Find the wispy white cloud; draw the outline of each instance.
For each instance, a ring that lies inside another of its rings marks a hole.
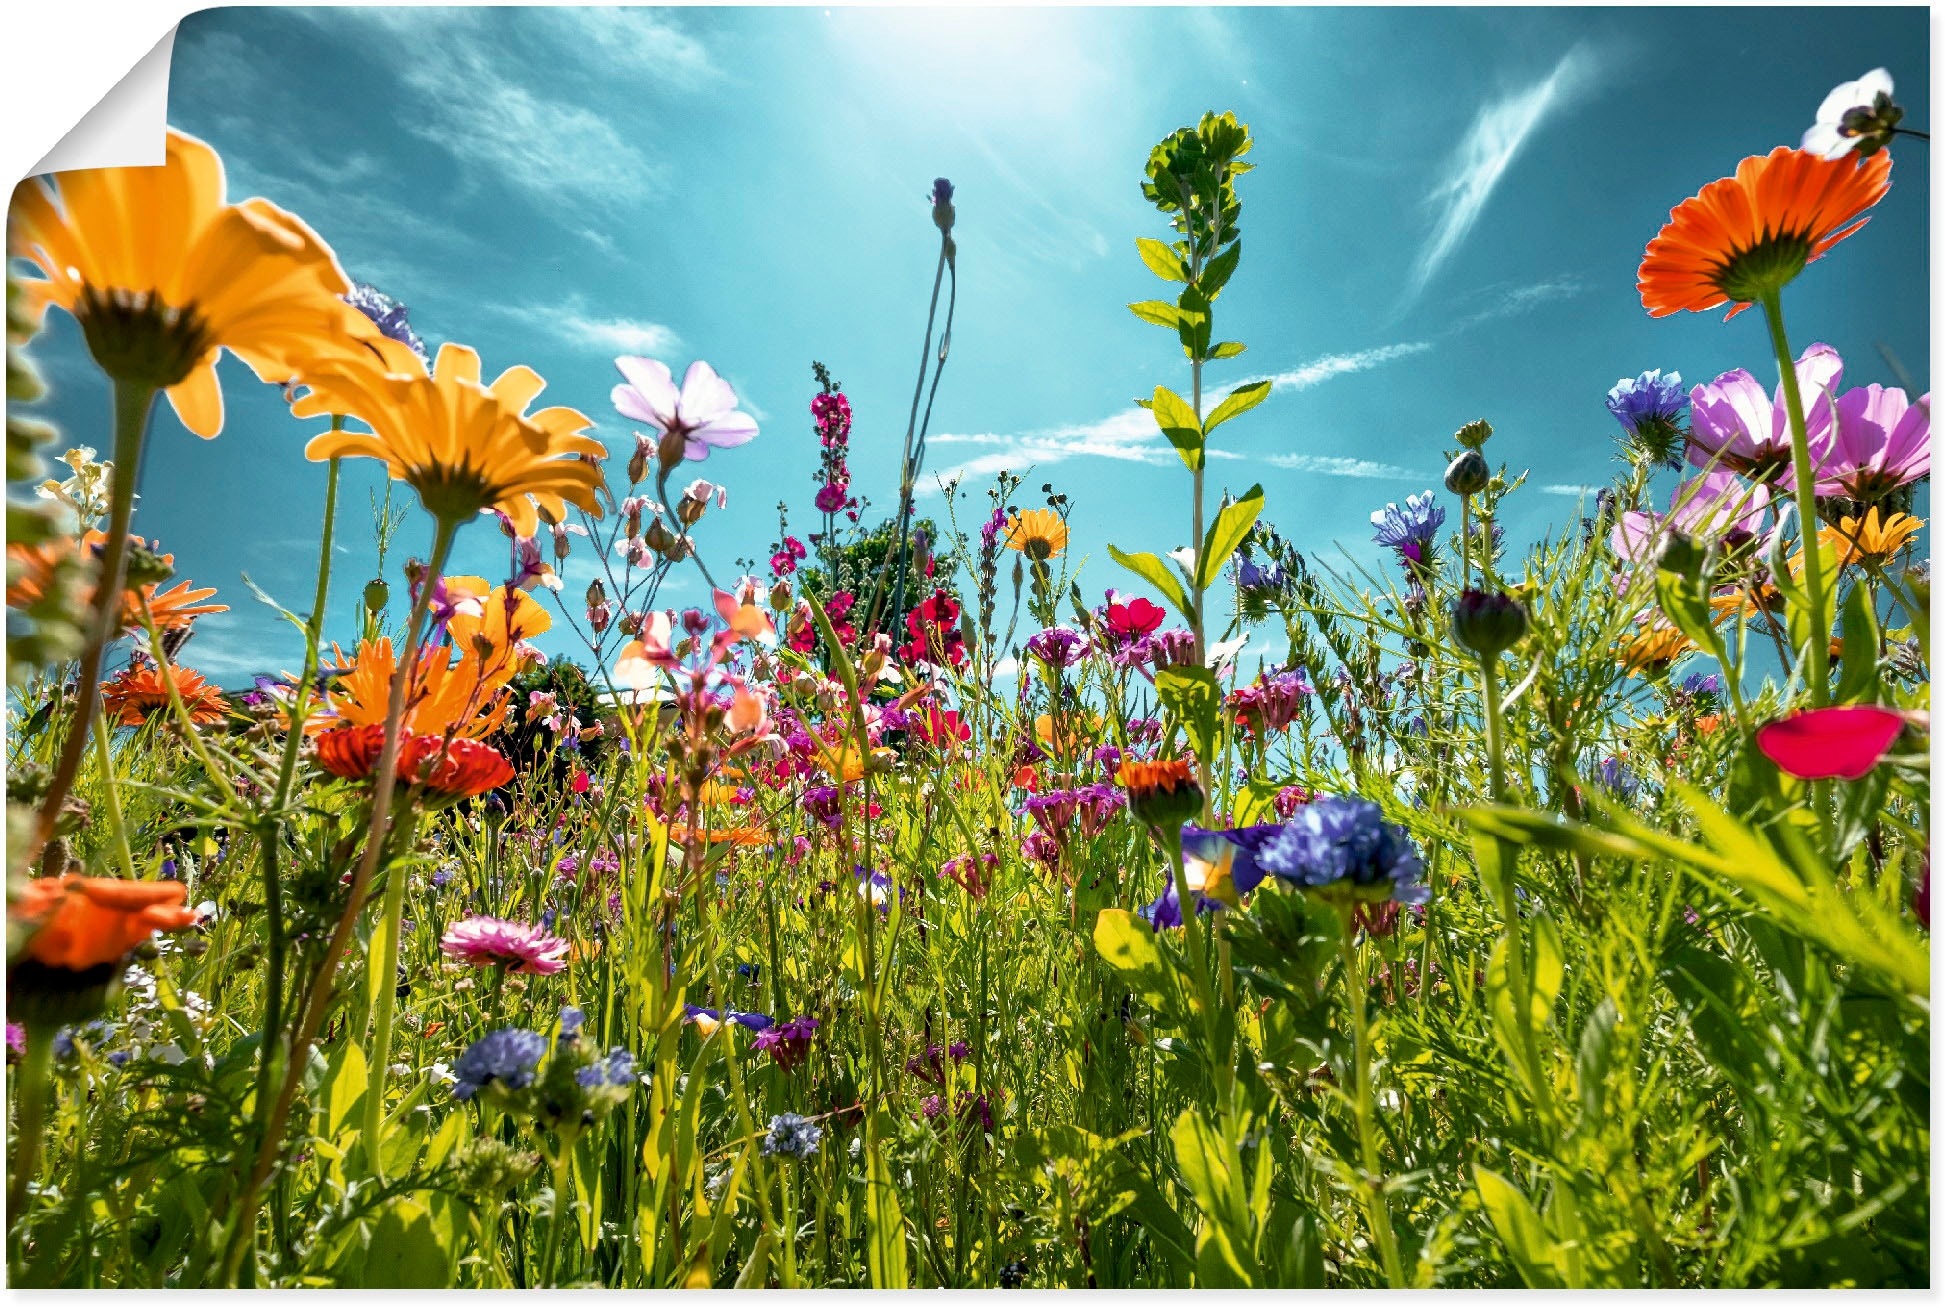
[[[1538,488],[1544,494],[1573,498],[1582,498],[1595,495],[1602,489],[1592,485],[1567,483],[1552,483],[1543,485]]]
[[[1270,379],[1277,390],[1304,390],[1341,375],[1364,371],[1388,362],[1424,352],[1432,348],[1429,342],[1418,341],[1386,345],[1352,353],[1326,355],[1286,372],[1277,374]]]
[[[1265,456],[1264,461],[1276,467],[1309,473],[1362,479],[1408,481],[1422,480],[1425,475],[1396,465],[1360,458],[1287,453]]]
[[[1154,465],[1168,464],[1178,458],[1147,409],[1132,406],[1099,421],[1023,433],[940,434],[929,437],[929,446],[984,446],[990,449],[925,480],[921,493],[936,493],[937,483],[959,477],[979,479],[1004,469],[1018,472],[1027,466],[1044,467],[1080,456]],[[1428,341],[1401,342],[1356,352],[1325,355],[1268,378],[1277,391],[1303,391],[1339,376],[1360,372],[1432,349]],[[1266,379],[1259,377],[1212,389],[1204,398],[1211,408],[1239,385]],[[1250,457],[1221,449],[1209,451],[1210,457],[1236,459]],[[1383,476],[1376,472],[1343,472],[1339,475]],[[1325,463],[1360,464],[1359,460],[1321,460]]]
[[[1564,275],[1525,285],[1491,287],[1481,295],[1482,305],[1459,321],[1458,328],[1466,328],[1527,313],[1546,304],[1575,297],[1585,293],[1590,287],[1580,277]]]
[[[660,357],[670,355],[680,344],[680,337],[670,326],[648,320],[602,315],[589,309],[584,298],[577,294],[558,304],[502,304],[486,306],[493,312],[551,334],[568,345],[608,354],[618,353]]]
[[[1591,48],[1581,42],[1569,50],[1543,79],[1494,99],[1481,108],[1445,166],[1441,178],[1426,200],[1439,211],[1434,227],[1413,268],[1405,302],[1413,300],[1465,240],[1483,212],[1494,191],[1529,137],[1551,115],[1556,115],[1589,92],[1599,79],[1602,64]]]

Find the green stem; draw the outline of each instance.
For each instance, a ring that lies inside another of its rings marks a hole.
[[[15,1144],[7,1191],[7,1212],[10,1232],[17,1228],[26,1210],[26,1190],[38,1167],[51,1072],[54,1025],[44,1020],[28,1023],[25,1057],[19,1067],[15,1111]]]
[[[137,876],[114,775],[113,762],[109,744],[110,727],[104,714],[97,713],[96,729],[91,733],[94,738],[112,839],[125,875],[132,880]]]
[[[128,536],[147,420],[157,392],[154,387],[119,380],[114,382],[114,418],[115,440],[110,519],[94,596],[94,607],[89,638],[81,658],[75,711],[38,818],[34,841],[23,862],[30,862],[53,836],[65,800],[77,776],[98,700],[100,673],[106,647],[120,625]]]
[[[1369,1039],[1366,1006],[1366,983],[1354,939],[1357,931],[1353,916],[1346,912],[1340,937],[1340,948],[1349,996],[1354,1036],[1354,1082],[1353,1103],[1362,1172],[1358,1188],[1390,1288],[1406,1288],[1406,1282],[1398,1252],[1382,1176],[1371,1108]]]
[[[1829,703],[1828,662],[1829,629],[1814,487],[1814,472],[1798,378],[1783,319],[1778,290],[1764,293],[1761,302],[1778,362],[1790,427],[1795,495],[1804,560],[1804,582],[1810,605],[1810,687],[1813,707],[1823,707]]]

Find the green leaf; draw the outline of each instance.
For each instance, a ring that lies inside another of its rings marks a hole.
[[[1483,1167],[1474,1167],[1481,1202],[1504,1246],[1528,1285],[1535,1288],[1565,1288],[1555,1268],[1556,1247],[1547,1234],[1541,1218],[1527,1199],[1506,1179]]]
[[[1866,587],[1854,584],[1845,599],[1842,609],[1841,628],[1844,654],[1839,665],[1839,681],[1833,693],[1833,702],[1839,704],[1876,703],[1880,693],[1877,655],[1880,639],[1879,625]]]
[[[1140,237],[1137,241],[1138,250],[1146,266],[1159,277],[1171,282],[1186,283],[1189,279],[1188,271],[1181,258],[1168,244],[1154,238]]]
[[[1211,302],[1217,298],[1236,268],[1240,257],[1241,246],[1238,240],[1208,262],[1196,282],[1197,287]]]
[[[1664,568],[1658,570],[1656,576],[1656,590],[1661,609],[1671,622],[1703,650],[1716,650],[1717,636],[1711,623],[1710,592],[1703,580]]]
[[[1261,404],[1270,395],[1273,384],[1271,380],[1266,379],[1239,386],[1228,394],[1207,418],[1203,425],[1204,434],[1212,433],[1219,425]]]
[[[442,1289],[453,1285],[453,1267],[450,1255],[440,1238],[428,1208],[414,1200],[400,1197],[386,1205],[360,1258],[355,1260],[356,1277],[365,1287],[391,1289]]]
[[[1220,342],[1214,346],[1210,353],[1209,358],[1213,360],[1221,360],[1236,357],[1244,353],[1247,347],[1243,343],[1237,342]]]
[[[1196,586],[1206,590],[1220,575],[1221,570],[1254,524],[1262,508],[1264,496],[1260,484],[1253,486],[1239,499],[1224,508],[1209,529],[1197,559]]]
[[[1192,624],[1194,620],[1192,608],[1187,591],[1177,573],[1160,557],[1151,553],[1126,554],[1110,543],[1108,550],[1113,559],[1157,589]]]
[[[1612,997],[1604,997],[1589,1015],[1583,1027],[1576,1060],[1576,1078],[1579,1097],[1586,1120],[1597,1121],[1604,1113],[1605,1081],[1614,1054],[1614,1033],[1618,1020],[1618,1010]]]
[[[1238,1169],[1239,1161],[1220,1133],[1208,1124],[1193,1107],[1181,1113],[1170,1133],[1179,1169],[1204,1217],[1226,1231],[1235,1243],[1248,1248],[1248,1207]],[[1243,1276],[1240,1266],[1236,1268],[1237,1277]]]
[[[1151,404],[1151,410],[1158,425],[1192,472],[1203,465],[1203,431],[1191,406],[1181,397],[1166,387],[1157,386]]]
[[[1206,762],[1214,762],[1220,737],[1221,688],[1214,671],[1205,667],[1172,666],[1157,672],[1155,682],[1158,699],[1172,712],[1188,733],[1198,757]]]
[[[1125,985],[1158,1010],[1171,1007],[1175,981],[1157,946],[1152,928],[1138,916],[1125,909],[1102,909],[1096,919],[1093,934],[1094,944],[1103,961],[1115,971]]]
[[[1173,329],[1178,327],[1180,315],[1176,307],[1164,301],[1148,301],[1129,304],[1129,308],[1137,317],[1151,323]]]
[[[1211,326],[1210,301],[1194,284],[1184,287],[1177,300],[1178,317],[1177,326],[1178,337],[1188,358],[1192,360],[1205,358],[1209,343]]]
[[[325,1139],[335,1141],[344,1127],[352,1118],[357,1105],[361,1102],[369,1081],[367,1061],[360,1045],[354,1040],[348,1040],[332,1056],[328,1066],[323,1096]]]
[[[1544,1052],[1539,1037],[1551,1021],[1553,1007],[1564,980],[1564,962],[1557,930],[1545,915],[1537,915],[1510,928],[1523,932],[1527,970],[1528,1025],[1523,1032],[1519,1018],[1519,997],[1522,981],[1513,973],[1510,936],[1502,935],[1490,956],[1486,972],[1486,994],[1495,1037],[1506,1056],[1509,1068],[1537,1099],[1541,1088],[1533,1085],[1525,1041],[1533,1039],[1535,1056],[1543,1063],[1536,1074],[1546,1076]]]
[[[906,1289],[908,1285],[904,1222],[891,1169],[885,1159],[878,1130],[867,1132],[866,1155],[868,1261],[872,1288]]]

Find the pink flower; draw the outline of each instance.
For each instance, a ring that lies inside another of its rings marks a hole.
[[[837,512],[844,507],[848,494],[848,484],[833,481],[828,483],[818,490],[814,500],[815,507],[821,512],[828,514]]]
[[[1767,481],[1790,465],[1792,447],[1785,401],[1780,385],[1773,397],[1747,370],[1736,369],[1719,376],[1711,383],[1696,386],[1691,393],[1691,433],[1687,457],[1694,466],[1707,467],[1711,463]],[[1808,347],[1794,365],[1806,417],[1806,429],[1813,454],[1830,443],[1831,403],[1826,391],[1834,391],[1841,379],[1844,364],[1834,348],[1818,342]]]
[[[625,417],[651,425],[665,437],[677,433],[684,442],[684,457],[693,460],[706,459],[710,448],[730,448],[750,441],[758,431],[756,420],[737,410],[737,398],[732,388],[703,360],[691,362],[678,393],[669,368],[655,359],[623,355],[614,361],[627,382],[613,388],[610,399],[617,411]]]
[[[1904,727],[1906,719],[1897,712],[1873,705],[1847,705],[1799,712],[1762,727],[1755,735],[1760,750],[1785,773],[1804,780],[1838,778],[1854,781],[1864,777],[1885,755]]]
[[[447,930],[441,941],[441,950],[449,956],[477,967],[504,966],[511,972],[547,975],[563,970],[569,946],[567,941],[549,934],[542,928],[487,916],[476,915],[459,921]]]
[[[1874,500],[1929,473],[1929,393],[1912,405],[1902,390],[1871,385],[1850,390],[1836,399],[1834,433],[1828,447],[1819,453],[1816,492],[1821,495],[1841,495],[1859,501]]]

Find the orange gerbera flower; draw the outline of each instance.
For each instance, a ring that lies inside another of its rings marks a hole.
[[[1745,157],[1734,175],[1711,183],[1670,212],[1670,220],[1647,246],[1637,284],[1647,313],[1658,318],[1683,310],[1704,311],[1733,302],[1728,318],[1791,281],[1803,268],[1868,221],[1860,216],[1884,197],[1889,185],[1890,156],[1882,152],[1863,162],[1847,157],[1831,160],[1801,149],[1779,147],[1766,156]]]
[[[774,837],[765,829],[752,826],[706,829],[696,833],[699,839],[710,844],[730,844],[742,847],[762,846],[773,843]],[[683,826],[671,827],[669,839],[671,846],[686,844],[690,838],[689,829]]]
[[[1015,514],[1007,525],[1006,547],[1026,554],[1030,560],[1045,561],[1058,556],[1065,551],[1069,537],[1068,529],[1059,516],[1049,509],[1036,509]]]
[[[331,250],[301,219],[259,198],[227,204],[222,161],[206,143],[174,129],[168,131],[163,165],[78,170],[22,181],[14,190],[8,225],[8,254],[33,263],[44,277],[24,280],[28,313],[37,324],[51,303],[75,316],[98,363],[113,377],[163,387],[183,424],[201,437],[214,437],[223,427],[223,403],[215,367],[220,349],[229,348],[264,381],[288,384],[312,361],[342,351],[351,341],[377,336],[377,329],[339,297],[352,288]]]
[[[429,790],[446,797],[474,796],[507,784],[516,775],[508,761],[497,750],[478,741],[458,736],[448,743],[442,735],[408,735],[404,738],[397,767],[400,780],[408,784],[422,784]],[[355,780],[367,779],[376,771],[384,742],[383,722],[377,724],[335,728],[320,735],[316,743],[319,765],[332,775]]]
[[[551,629],[551,615],[523,589],[489,585],[484,578],[473,576],[446,576],[444,581],[448,597],[461,604],[460,610],[446,624],[455,648],[474,651],[476,637],[484,637],[496,655],[503,657],[516,646]]]
[[[173,665],[168,666],[166,682],[162,672],[152,665],[141,665],[127,670],[101,685],[103,711],[108,718],[128,726],[138,726],[156,714],[169,712],[170,706],[169,681],[173,683],[193,723],[200,725],[222,721],[226,717],[227,704],[220,692],[195,671]]]
[[[117,962],[156,931],[179,931],[195,923],[197,912],[186,907],[187,887],[176,881],[139,882],[107,878],[66,876],[31,880],[8,911],[18,922],[36,926],[24,949],[24,957],[49,967],[79,972]]]
[[[39,546],[17,543],[7,546],[8,559],[18,565],[17,574],[6,589],[8,607],[27,608],[45,596],[55,570],[77,556],[96,556],[107,538],[104,531],[90,530],[78,543],[71,537],[60,537]],[[154,623],[162,630],[186,627],[203,614],[228,611],[228,605],[201,603],[216,593],[216,588],[197,588],[184,579],[165,591],[152,584],[139,587],[139,595],[147,601]],[[140,627],[140,606],[137,587],[129,587],[124,597],[122,621],[124,628]],[[160,554],[163,563],[173,568],[173,554]],[[92,605],[93,590],[91,586],[82,602]]]

